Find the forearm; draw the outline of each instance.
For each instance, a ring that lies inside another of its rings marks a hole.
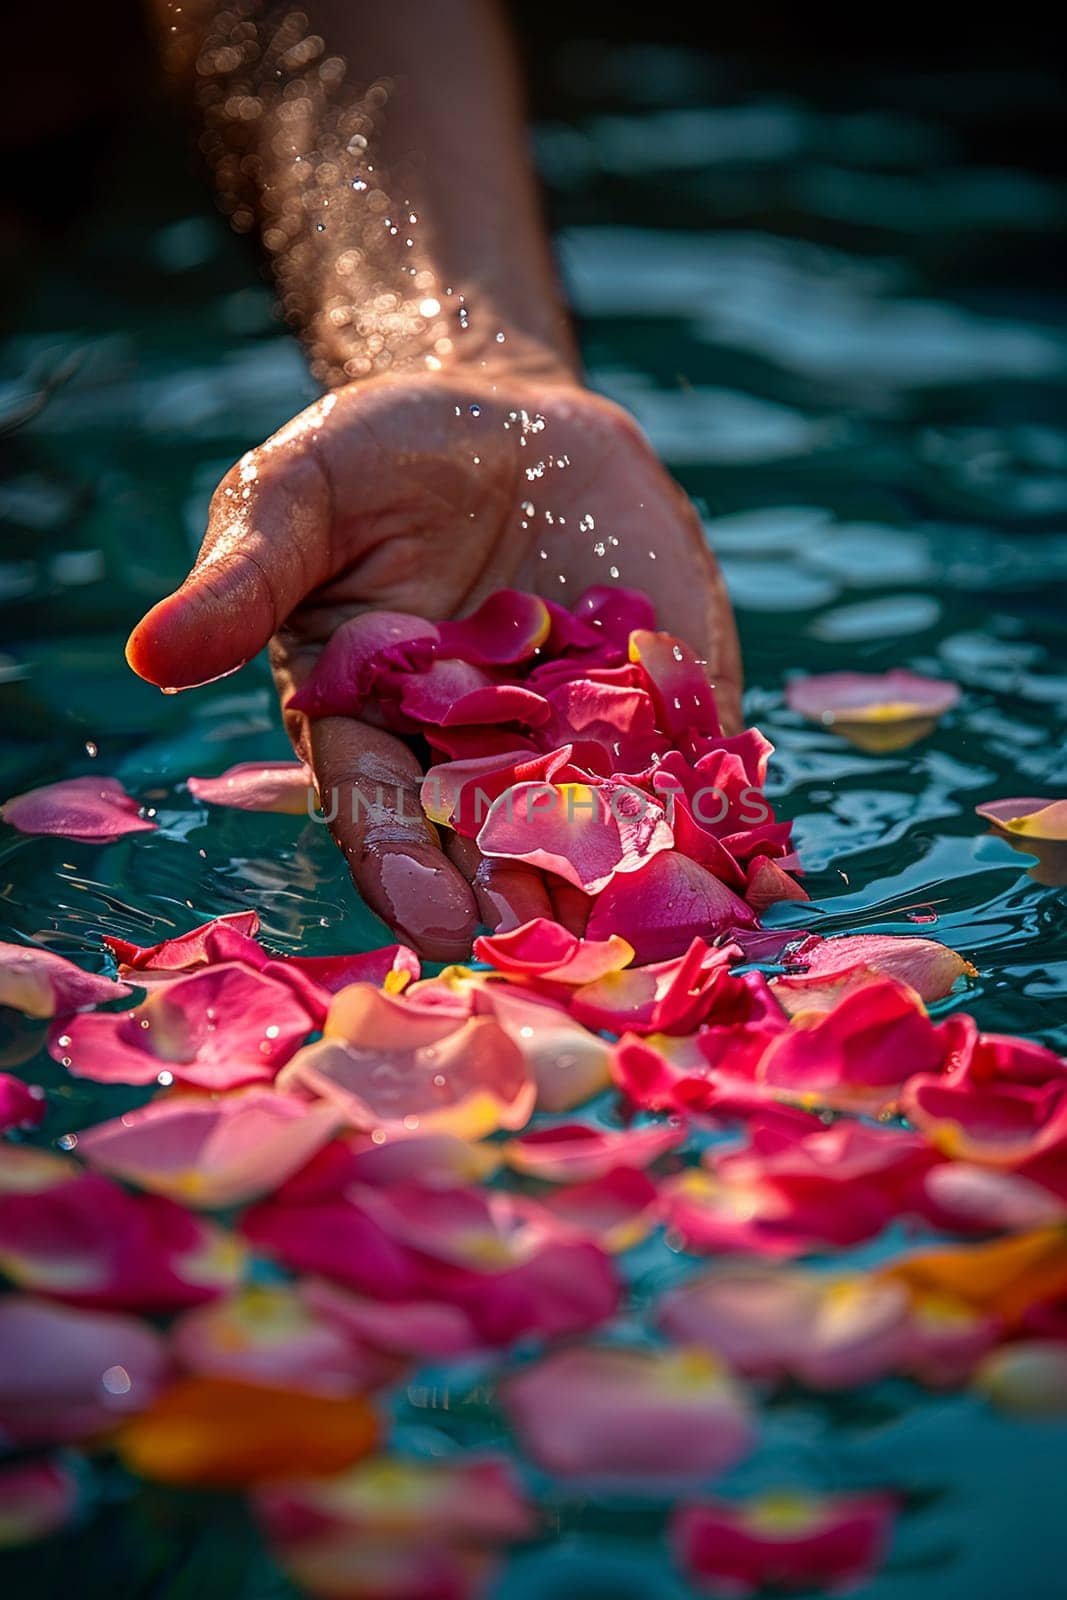
[[[258,228],[273,268],[284,313],[305,340],[316,375],[329,385],[385,371],[478,365],[547,373],[573,370],[575,361],[568,320],[556,285],[526,150],[519,85],[509,42],[496,7],[488,0],[309,0],[299,13],[255,4],[223,9],[208,1],[195,40],[180,32],[189,0],[180,13],[165,2],[157,9],[173,56],[186,46],[204,126],[203,145],[215,173],[222,205],[242,232]]]

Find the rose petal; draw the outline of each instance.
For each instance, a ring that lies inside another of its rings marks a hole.
[[[361,1043],[329,1037],[297,1054],[278,1077],[281,1088],[296,1087],[325,1098],[355,1127],[396,1135],[405,1131],[449,1131],[463,1138],[481,1138],[501,1127],[520,1128],[529,1120],[536,1098],[536,1085],[528,1073],[522,1053],[493,1018],[477,1017],[439,1034],[433,1043],[388,1048],[371,1043],[375,990],[367,990],[367,1025],[352,1026]]]
[[[480,937],[474,944],[474,955],[499,971],[530,979],[571,986],[586,985],[626,967],[633,957],[632,946],[616,934],[600,942],[582,939],[555,922],[538,917],[506,933]]]
[[[910,1303],[901,1285],[858,1276],[831,1275],[753,1262],[708,1272],[688,1281],[662,1301],[658,1320],[670,1337],[711,1349],[737,1371],[756,1377],[778,1379],[790,1376],[817,1390],[853,1389],[903,1367],[911,1350]]]
[[[376,611],[362,614],[342,624],[332,635],[310,676],[287,703],[287,709],[300,711],[313,718],[335,715],[358,715],[382,670],[425,665],[436,651],[439,635],[437,627],[426,619],[400,612]]]
[[[79,1498],[78,1484],[71,1473],[61,1464],[43,1457],[5,1463],[0,1468],[0,1548],[11,1548],[46,1538],[64,1527],[76,1514]]]
[[[164,1311],[210,1299],[232,1285],[243,1261],[237,1240],[161,1196],[131,1194],[99,1173],[86,1172],[65,1159],[32,1147],[0,1145],[0,1265],[6,1277],[20,1287],[79,1305],[120,1310]]]
[[[678,1564],[699,1590],[742,1598],[768,1587],[837,1593],[866,1583],[883,1562],[891,1535],[895,1511],[893,1499],[885,1494],[814,1496],[804,1493],[776,1493],[743,1502],[710,1500],[677,1509],[671,1519],[670,1536]]]
[[[37,1085],[30,1085],[8,1073],[0,1072],[0,1133],[38,1126],[47,1112],[46,1092]]]
[[[78,1137],[79,1153],[95,1168],[131,1184],[201,1208],[216,1209],[244,1203],[276,1187],[304,1165],[333,1136],[342,1119],[331,1106],[313,1106],[293,1096],[255,1087],[220,1097],[186,1094],[158,1099],[136,1111],[83,1132]]]
[[[791,680],[786,686],[786,704],[793,710],[823,724],[906,721],[919,718],[938,718],[959,701],[961,692],[958,685],[949,681],[920,676],[904,669],[895,669],[881,674],[843,672],[815,675]]]
[[[700,1350],[638,1350],[580,1347],[552,1354],[505,1383],[502,1402],[525,1448],[540,1467],[556,1476],[619,1486],[704,1477],[724,1471],[749,1452],[753,1433],[745,1400],[717,1359]]]
[[[712,1006],[711,993],[719,976],[740,953],[736,945],[713,949],[703,939],[695,938],[683,956],[645,966],[607,973],[575,990],[568,1003],[572,1015],[588,1027],[620,1034],[626,1031],[684,1033],[693,1031]]]
[[[156,989],[134,1011],[83,1016],[53,1026],[48,1049],[75,1076],[102,1082],[140,1084],[177,1081],[216,1091],[271,1078],[316,1025],[316,1019],[289,986],[235,962],[192,972]]]
[[[145,1322],[107,1312],[78,1310],[15,1294],[0,1299],[0,1432],[6,1442],[26,1447],[68,1442],[107,1432],[124,1417],[148,1405],[164,1380],[169,1364],[162,1337]]]
[[[253,937],[259,930],[259,916],[254,910],[230,913],[213,919],[183,934],[145,948],[113,936],[104,935],[103,941],[125,974],[135,971],[185,971],[197,966],[237,959],[247,960],[246,951],[255,944]]]
[[[713,690],[703,667],[689,647],[669,634],[638,629],[631,633],[629,643],[629,659],[639,665],[656,708],[658,726],[678,739],[692,731],[715,736],[721,732]]]
[[[455,658],[481,666],[514,663],[528,659],[547,641],[552,620],[544,602],[533,594],[504,588],[490,595],[475,612],[459,621],[446,621],[439,624],[441,656]]]
[[[820,1005],[824,996],[830,996],[860,968],[895,979],[911,987],[927,1005],[948,995],[960,976],[978,976],[975,968],[954,950],[931,939],[898,935],[862,934],[831,937],[825,940],[809,939],[803,950],[788,958],[788,965],[800,968],[772,981],[777,1000],[793,1015],[811,1003]]]
[[[80,777],[36,788],[6,801],[0,808],[0,816],[11,826],[26,834],[54,834],[88,843],[105,843],[129,833],[156,830],[157,824],[139,814],[139,803],[128,794],[118,780],[110,777]]]
[[[487,857],[523,862],[553,873],[589,894],[603,889],[619,875],[635,873],[657,853],[670,849],[672,834],[661,807],[628,786],[606,780],[593,785],[587,783],[515,784],[493,805],[477,836],[478,846]]]
[[[1067,800],[1054,800],[1027,798],[1017,798],[983,803],[975,808],[976,813],[1011,835],[1038,841],[1067,842]]]
[[[373,1457],[340,1475],[266,1486],[256,1493],[256,1511],[276,1538],[318,1528],[342,1529],[351,1537],[367,1538],[384,1537],[419,1545],[434,1541],[493,1544],[530,1537],[536,1530],[536,1517],[521,1491],[513,1467],[502,1458],[475,1455],[459,1459],[410,1459],[388,1456]],[[432,1592],[450,1597],[456,1592],[449,1588]]]
[[[337,1397],[222,1378],[189,1377],[169,1386],[150,1409],[124,1426],[116,1439],[117,1450],[125,1465],[139,1476],[171,1484],[229,1489],[291,1473],[335,1473],[372,1450],[379,1430],[375,1416],[365,1397]]]
[[[683,1125],[653,1124],[609,1131],[572,1122],[535,1130],[509,1141],[500,1147],[505,1161],[516,1172],[545,1181],[576,1184],[595,1180],[620,1167],[644,1168],[685,1141],[687,1131]]]
[[[171,1349],[187,1372],[207,1377],[228,1378],[320,1394],[353,1395],[399,1376],[400,1364],[371,1349],[320,1315],[304,1285],[256,1285],[182,1315],[171,1329]]]
[[[711,940],[728,927],[754,927],[755,913],[705,868],[674,851],[662,851],[643,864],[640,870],[616,876],[595,901],[586,930],[586,937],[600,940],[618,931],[633,945],[637,963],[653,962],[682,955],[696,936]]]
[[[246,762],[232,766],[215,778],[189,777],[187,786],[194,797],[207,803],[254,812],[274,812],[313,816],[316,792],[312,770],[302,762],[286,762],[268,763]]]
[[[128,995],[131,991],[129,986],[102,974],[86,972],[62,956],[46,949],[0,942],[0,1006],[9,1006],[33,1018],[50,1018],[59,1013],[65,1014]]]

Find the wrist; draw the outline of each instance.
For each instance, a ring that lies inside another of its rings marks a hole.
[[[385,375],[439,374],[474,381],[502,378],[559,385],[582,385],[581,366],[568,315],[560,302],[528,299],[517,316],[505,313],[478,287],[438,286],[436,273],[419,273],[422,283],[409,294],[380,294],[344,307],[335,301],[315,311],[303,333],[315,374],[328,388]]]

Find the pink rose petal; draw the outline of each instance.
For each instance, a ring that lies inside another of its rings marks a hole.
[[[640,1350],[580,1347],[551,1354],[507,1382],[501,1398],[521,1441],[538,1466],[556,1476],[616,1486],[706,1478],[730,1468],[748,1452],[754,1439],[744,1395],[731,1381],[725,1368],[708,1354],[695,1350]]]
[[[714,695],[703,667],[689,647],[669,634],[635,629],[629,639],[629,659],[640,666],[656,707],[658,727],[678,738],[692,731],[717,737],[721,732]]]
[[[716,1269],[689,1280],[660,1303],[658,1322],[672,1338],[711,1349],[736,1371],[761,1379],[794,1378],[815,1390],[854,1389],[906,1366],[912,1345],[909,1297],[900,1284],[852,1275],[822,1273],[753,1262]]]
[[[0,1006],[8,1006],[33,1018],[49,1018],[124,997],[132,991],[127,984],[117,982],[106,975],[86,972],[59,954],[38,947],[0,942]]]
[[[69,1160],[26,1146],[4,1145],[0,1147],[0,1256],[5,1276],[20,1288],[86,1307],[151,1312],[171,1310],[212,1298],[232,1285],[243,1263],[238,1241],[168,1199],[154,1195],[133,1195],[101,1174],[85,1171]]]
[[[324,1096],[353,1127],[388,1133],[450,1131],[466,1138],[480,1138],[500,1127],[519,1128],[530,1119],[537,1092],[520,1049],[492,1017],[473,1017],[458,1024],[445,1015],[433,1027],[413,1014],[394,1020],[397,1001],[364,984],[345,990],[339,998],[343,1013],[334,1008],[327,1025],[327,1037],[296,1055],[280,1075],[279,1086]],[[400,1037],[388,1037],[394,1028]]]
[[[171,1352],[187,1372],[315,1393],[346,1395],[359,1393],[396,1377],[401,1369],[396,1362],[363,1345],[340,1326],[321,1317],[305,1285],[256,1285],[183,1314],[171,1328]]]
[[[574,615],[578,620],[599,631],[610,640],[625,649],[634,630],[654,630],[656,625],[655,610],[649,598],[641,591],[621,586],[595,585],[585,591],[574,606]]]
[[[0,1133],[37,1126],[45,1118],[47,1103],[45,1091],[37,1085],[28,1084],[8,1073],[0,1072]]]
[[[309,678],[287,703],[287,709],[298,710],[313,718],[334,715],[358,715],[382,671],[425,666],[437,648],[439,634],[436,625],[426,620],[406,613],[378,611],[362,614],[341,625],[331,637]]]
[[[891,1496],[880,1493],[815,1497],[804,1492],[769,1494],[747,1501],[707,1500],[677,1509],[672,1516],[670,1536],[678,1565],[699,1592],[734,1597],[739,1600],[768,1588],[837,1593],[865,1584],[882,1564],[890,1541],[896,1508]]]
[[[256,812],[275,812],[299,815],[313,815],[316,798],[314,778],[310,768],[302,762],[259,763],[247,762],[230,767],[216,778],[190,777],[187,782],[190,793],[196,798],[210,804]]]
[[[577,988],[568,1001],[572,1015],[591,1029],[619,1034],[625,1031],[691,1033],[713,1005],[711,994],[718,978],[741,953],[735,945],[712,949],[702,938],[695,938],[684,955],[670,960],[608,973]]]
[[[949,681],[920,676],[904,669],[894,669],[882,674],[839,672],[794,679],[786,686],[786,702],[789,707],[812,720],[831,725],[838,722],[887,722],[939,717],[958,702],[961,692],[958,685]]]
[[[771,1041],[757,1068],[757,1079],[785,1098],[796,1098],[803,1104],[879,1112],[892,1104],[908,1074],[940,1070],[953,1038],[931,1023],[916,993],[893,979],[871,976],[844,990],[829,1010],[801,1012],[793,1027]]]
[[[198,1208],[215,1209],[246,1203],[285,1181],[327,1143],[342,1121],[330,1105],[310,1105],[304,1100],[255,1086],[220,1097],[189,1094],[160,1098],[113,1121],[98,1125],[78,1135],[78,1151],[92,1167],[140,1188],[164,1194]]]
[[[572,1122],[536,1130],[509,1141],[501,1148],[506,1164],[521,1174],[550,1182],[574,1184],[593,1181],[622,1166],[643,1169],[685,1141],[687,1129],[679,1123],[673,1125],[661,1123],[610,1131]]]
[[[237,962],[191,972],[151,991],[148,998],[133,1011],[82,1016],[53,1026],[48,1049],[73,1075],[101,1082],[140,1084],[177,1081],[216,1091],[271,1078],[318,1022],[290,987]]]
[[[455,658],[481,666],[516,663],[530,658],[547,641],[552,620],[544,602],[533,594],[504,588],[490,595],[475,612],[459,621],[446,621],[439,624],[440,656]]]
[[[484,856],[520,862],[552,872],[588,894],[604,889],[616,876],[634,873],[658,853],[670,849],[672,834],[661,807],[629,786],[605,780],[594,784],[578,781],[570,783],[515,784],[493,805],[476,838]]]
[[[710,940],[729,927],[753,927],[757,919],[749,906],[703,867],[674,851],[656,853],[637,871],[617,876],[596,899],[586,930],[587,938],[602,939],[618,931],[635,947],[635,960],[641,964],[680,956],[697,936]]]
[[[118,780],[110,777],[83,777],[62,781],[28,791],[5,802],[0,808],[0,816],[11,826],[26,834],[54,834],[88,843],[105,843],[129,833],[156,830],[158,824],[141,816],[139,803],[128,794]]]
[[[911,987],[927,1005],[948,995],[961,975],[976,976],[976,969],[955,951],[931,939],[898,935],[862,934],[837,936],[820,941],[814,935],[799,952],[788,958],[789,968],[800,967],[773,981],[776,998],[793,1015],[808,1005],[819,1006],[861,969],[895,979]]]
[[[253,909],[223,915],[197,927],[189,932],[150,946],[142,947],[117,937],[105,935],[103,941],[125,974],[137,971],[186,971],[194,967],[238,959],[243,960],[259,928],[259,916]]]
[[[615,934],[602,941],[585,940],[547,918],[536,918],[506,933],[480,937],[474,944],[474,955],[501,972],[536,981],[571,986],[585,985],[623,969],[633,958],[632,946]]]
[[[1055,800],[1028,798],[1017,798],[983,803],[975,808],[977,814],[1007,833],[1025,840],[1060,842],[1067,841],[1067,800]]]
[[[6,1442],[29,1446],[69,1442],[107,1431],[124,1418],[148,1406],[167,1375],[169,1363],[162,1337],[146,1323],[109,1312],[79,1310],[16,1294],[0,1299],[0,1433]]]
[[[80,1496],[77,1480],[62,1463],[42,1457],[6,1462],[0,1468],[0,1548],[10,1548],[44,1539],[64,1528],[76,1516]]]

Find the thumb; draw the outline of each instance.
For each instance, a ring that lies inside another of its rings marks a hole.
[[[126,646],[127,661],[138,675],[163,688],[187,688],[233,672],[264,647],[279,626],[308,593],[328,578],[331,496],[326,476],[314,453],[297,448],[271,447],[248,453],[224,478],[212,498],[206,535],[192,571],[177,590],[156,604],[135,627]]]

